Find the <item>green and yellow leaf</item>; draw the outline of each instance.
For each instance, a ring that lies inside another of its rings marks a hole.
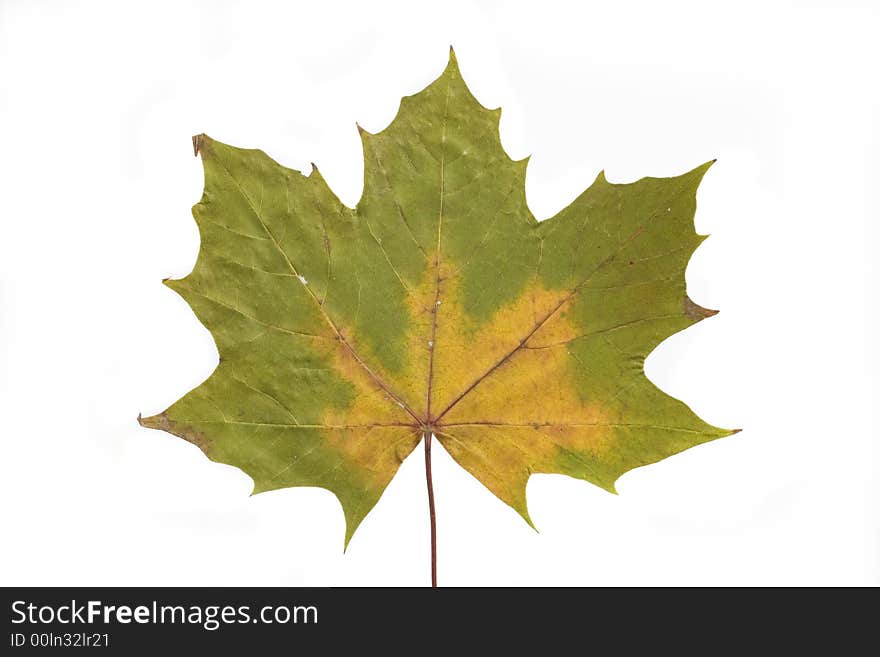
[[[281,166],[259,150],[237,149],[201,135],[193,139],[206,171],[204,195],[193,211],[202,240],[194,271],[184,278],[165,282],[187,301],[216,341],[221,361],[208,379],[161,414],[140,420],[144,426],[168,431],[197,445],[213,460],[238,467],[254,479],[254,492],[297,486],[325,487],[340,499],[347,523],[346,543],[425,432],[432,432],[457,462],[527,520],[526,485],[532,473],[563,473],[612,491],[620,474],[733,432],[706,424],[681,402],[660,391],[644,376],[644,359],[665,338],[713,314],[687,297],[684,272],[691,255],[704,238],[693,229],[696,190],[711,161],[675,178],[645,178],[631,184],[610,184],[602,174],[570,205],[549,220],[537,222],[525,200],[526,161],[511,161],[501,145],[498,129],[500,110],[485,110],[468,91],[453,54],[443,74],[423,91],[403,99],[393,123],[376,135],[361,130],[365,165],[364,193],[354,210],[343,205],[314,167],[309,176]]]

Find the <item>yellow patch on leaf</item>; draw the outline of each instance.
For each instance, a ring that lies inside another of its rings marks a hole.
[[[460,279],[442,267],[440,290],[437,308],[437,325],[432,347],[435,351],[431,392],[432,418],[436,418],[471,383],[490,370],[516,348],[528,333],[560,304],[567,292],[546,289],[538,284],[530,284],[517,299],[501,308],[487,321],[476,324],[464,311],[461,296]]]

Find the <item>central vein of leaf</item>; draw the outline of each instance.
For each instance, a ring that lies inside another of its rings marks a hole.
[[[445,183],[446,130],[447,126],[449,100],[451,84],[447,80],[444,105],[444,115],[441,130],[441,144],[439,198],[437,234],[434,263],[435,269],[435,293],[431,310],[432,320],[431,337],[428,345],[429,351],[429,362],[426,397],[426,410],[427,418],[426,427],[430,427],[433,432],[433,424],[431,403],[432,399],[432,388],[435,351],[437,347],[436,342],[436,337],[438,320],[441,283],[441,241],[444,205]]]

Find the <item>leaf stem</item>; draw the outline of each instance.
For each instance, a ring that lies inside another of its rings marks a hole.
[[[429,509],[431,542],[431,586],[437,588],[437,569],[436,546],[436,527],[435,506],[432,477],[431,456],[432,432],[426,431],[424,434],[425,456],[425,467]]]

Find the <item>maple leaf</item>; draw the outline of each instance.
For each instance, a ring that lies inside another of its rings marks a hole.
[[[666,337],[714,314],[688,299],[684,274],[690,256],[704,238],[693,230],[696,189],[711,162],[674,178],[644,178],[631,184],[611,184],[603,175],[556,216],[538,223],[528,208],[525,195],[526,160],[511,161],[500,144],[499,111],[483,108],[465,87],[453,52],[444,73],[422,92],[403,98],[393,123],[375,135],[360,129],[365,161],[364,193],[354,210],[341,203],[314,166],[308,177],[278,164],[261,151],[234,148],[199,134],[193,141],[205,169],[204,196],[192,210],[202,236],[198,261],[188,277],[165,282],[185,299],[215,339],[221,360],[209,378],[162,413],[140,420],[144,426],[168,431],[199,446],[211,460],[239,467],[254,479],[254,493],[294,486],[318,486],[332,491],[341,502],[346,520],[345,545],[404,461],[424,436],[433,531],[433,492],[430,480],[430,446],[435,435],[453,459],[529,522],[525,485],[533,473],[562,473],[611,490],[620,474],[733,432],[707,425],[683,403],[663,393],[644,376],[643,360]]]

